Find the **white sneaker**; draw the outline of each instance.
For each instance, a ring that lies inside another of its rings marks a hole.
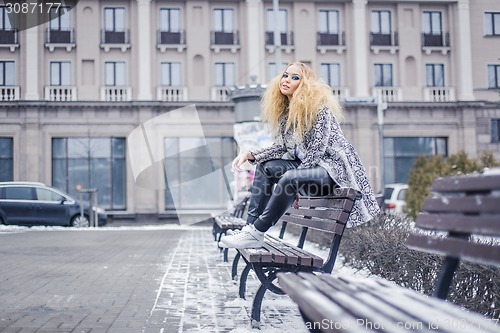
[[[231,229],[227,230],[226,234],[229,235],[233,235],[238,233],[241,232],[241,229]]]
[[[223,247],[241,249],[248,248],[258,248],[263,246],[264,240],[264,232],[259,231],[252,225],[248,225],[243,227],[240,232],[229,235],[223,236],[219,242],[219,246]]]

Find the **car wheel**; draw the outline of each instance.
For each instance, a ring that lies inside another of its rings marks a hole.
[[[87,227],[91,226],[90,225],[89,219],[88,216],[84,215],[83,216],[79,214],[75,216],[74,216],[71,221],[71,226],[78,228]]]

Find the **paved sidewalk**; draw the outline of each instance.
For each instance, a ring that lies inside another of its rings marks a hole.
[[[184,332],[259,332],[251,329],[249,316],[253,294],[258,286],[258,280],[250,274],[247,289],[247,300],[238,299],[238,284],[230,280],[231,263],[224,263],[213,239],[210,227],[195,227],[164,226],[160,227],[119,228],[107,227],[96,230],[77,230],[60,228],[0,229],[0,332],[31,333],[77,332],[149,333]],[[307,332],[296,306],[288,297],[267,293],[263,303],[262,313],[261,332]],[[231,258],[235,251],[230,251]]]

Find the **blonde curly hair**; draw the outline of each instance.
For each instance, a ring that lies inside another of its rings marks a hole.
[[[328,107],[329,109],[339,122],[343,120],[343,110],[338,100],[333,94],[332,89],[321,80],[318,80],[310,67],[301,62],[294,62],[287,65],[285,69],[269,83],[267,88],[262,97],[261,102],[261,116],[263,121],[269,124],[274,134],[278,135],[280,119],[288,113],[288,118],[286,124],[285,130],[292,128],[296,135],[301,139],[310,130],[318,114],[324,107]],[[291,99],[281,93],[280,88],[280,82],[283,75],[291,65],[299,66],[301,72],[300,74],[301,80]]]

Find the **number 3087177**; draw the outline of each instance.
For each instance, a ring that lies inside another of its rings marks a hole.
[[[50,13],[52,9],[53,11],[58,14],[62,3],[52,2],[46,2],[36,3],[38,2],[31,3],[29,2],[19,3],[5,3],[5,10],[8,15],[12,13],[17,14],[39,14]]]

